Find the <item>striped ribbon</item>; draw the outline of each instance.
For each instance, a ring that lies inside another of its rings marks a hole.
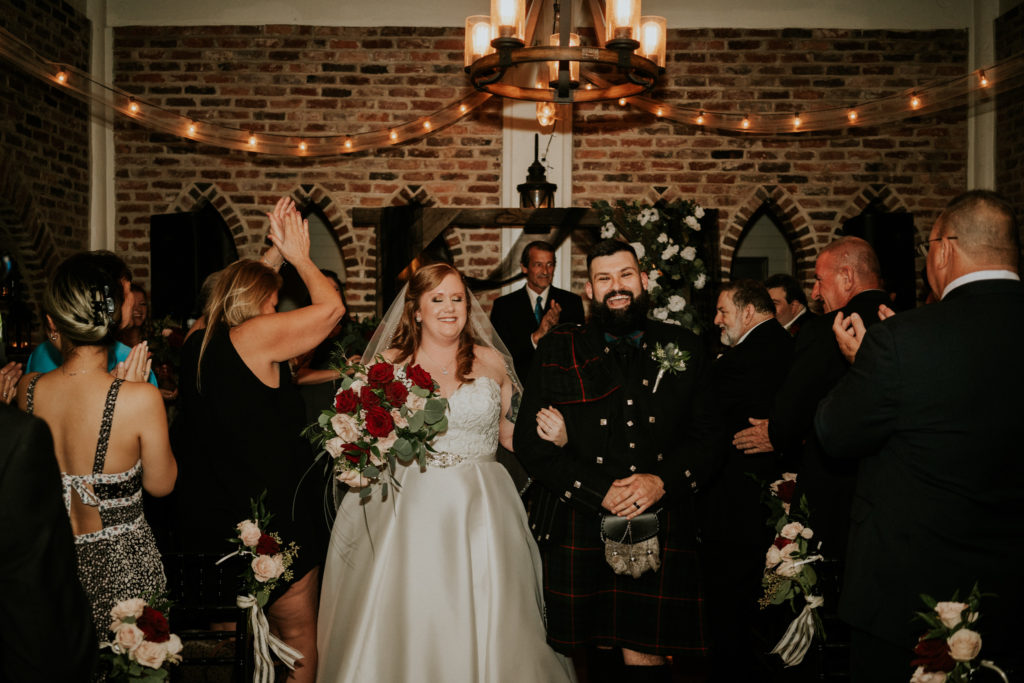
[[[801,663],[809,648],[814,636],[814,617],[813,610],[824,605],[824,600],[822,596],[804,595],[807,602],[802,611],[790,624],[780,640],[771,651],[772,654],[778,654],[782,659],[786,667],[791,667]]]
[[[266,617],[255,596],[251,594],[237,596],[236,603],[239,608],[250,610],[250,625],[252,630],[255,664],[254,683],[275,683],[275,672],[271,655],[271,651],[290,669],[294,670],[296,661],[303,658],[302,653],[291,647],[269,632],[269,627]]]

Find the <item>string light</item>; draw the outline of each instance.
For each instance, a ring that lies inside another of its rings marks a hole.
[[[626,106],[627,102],[628,101],[624,98],[620,98],[618,101],[619,106],[624,107]]]
[[[431,128],[431,124],[429,120],[425,121],[424,120],[423,127],[424,129],[429,131]]]
[[[467,109],[467,106],[464,104],[460,104],[460,105],[459,109],[460,113],[465,113]]]
[[[702,109],[698,115],[696,119],[696,123],[699,125],[704,125],[705,119],[705,113]]]
[[[396,131],[392,129],[389,133],[389,136],[390,140],[394,142],[398,139],[398,135]]]
[[[250,131],[249,134],[248,140],[248,144],[251,146],[255,146],[257,142],[257,138],[256,138],[255,134]]]
[[[985,74],[984,70],[979,71],[979,85],[984,88],[989,86],[989,82]]]
[[[353,145],[350,137],[345,140],[344,147],[347,149],[351,150]]]
[[[801,117],[799,112],[797,112],[794,116],[793,120],[793,124],[794,128],[799,128],[802,122]]]
[[[298,146],[299,150],[303,153],[307,151],[307,144],[305,141],[301,141]]]
[[[656,117],[662,117],[663,115],[663,109],[660,107],[658,107],[655,112]]]
[[[68,75],[66,71],[61,70],[56,73],[56,80],[62,84],[67,83]]]
[[[911,108],[916,109],[920,107],[921,101],[919,97],[914,92],[910,100],[910,104]]]
[[[188,127],[188,134],[191,136],[195,135],[197,128],[195,121],[191,121]]]
[[[129,109],[130,113],[135,114],[139,112],[140,108],[138,103],[131,97],[129,104]]]
[[[741,123],[742,128],[746,129],[750,129],[749,128],[751,124],[750,120],[748,116],[744,116],[744,117]]]
[[[848,113],[847,117],[851,124],[857,122],[858,116],[856,110],[851,109]]]

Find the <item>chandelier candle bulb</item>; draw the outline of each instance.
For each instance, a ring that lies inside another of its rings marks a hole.
[[[573,87],[577,87],[580,81],[580,61],[569,61],[570,75],[570,81]],[[559,66],[559,62],[551,60],[548,64],[549,79],[551,83],[551,87],[555,87],[558,80]],[[578,47],[580,44],[580,38],[578,34],[574,33],[569,33],[569,47]],[[550,36],[549,43],[552,46],[560,46],[560,35],[556,33]]]
[[[464,55],[464,66],[468,67],[477,59],[494,51],[491,45],[492,33],[489,16],[484,15],[473,15],[466,18],[465,32],[466,36]]]
[[[606,43],[614,43],[614,41],[635,41],[640,34],[640,1],[628,0],[606,0]]]
[[[667,23],[665,17],[655,16],[643,16],[640,21],[641,26],[640,39],[640,54],[654,63],[659,67],[664,68],[666,64],[666,45]]]
[[[491,10],[490,19],[492,27],[492,35],[496,41],[515,41],[521,46],[524,42],[525,6],[525,0],[491,0]]]

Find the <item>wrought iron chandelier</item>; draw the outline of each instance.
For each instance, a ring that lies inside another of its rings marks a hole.
[[[606,0],[604,16],[596,2],[591,2],[596,38],[603,45],[583,46],[577,33],[572,32],[572,0],[567,0],[564,15],[559,0],[553,2],[554,30],[545,44],[526,45],[531,38],[545,0],[534,0],[530,9],[530,20],[527,28],[525,0],[491,0],[491,16],[473,15],[466,19],[465,69],[474,88],[500,97],[554,104],[567,104],[628,98],[649,92],[664,71],[666,24],[664,17],[640,16],[640,0]],[[582,64],[599,73],[600,77],[580,88]]]

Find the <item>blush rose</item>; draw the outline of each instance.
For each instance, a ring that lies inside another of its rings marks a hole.
[[[966,662],[973,660],[979,654],[982,644],[981,636],[975,631],[966,628],[962,628],[949,637],[947,641],[950,651],[950,655],[955,661]]]
[[[258,542],[261,535],[261,531],[255,523],[247,519],[236,525],[239,532],[239,537],[243,544],[250,547],[255,546]]]
[[[284,570],[283,564],[280,555],[259,555],[252,560],[251,565],[256,580],[262,583],[276,579],[281,576]]]

